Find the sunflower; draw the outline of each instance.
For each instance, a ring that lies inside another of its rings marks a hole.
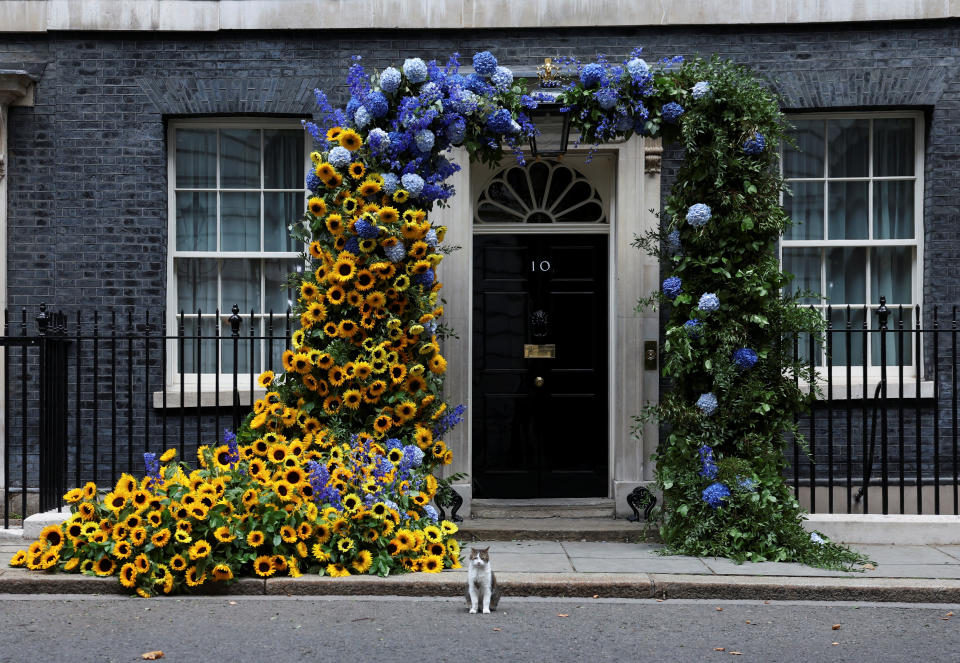
[[[316,525],[314,530],[313,535],[318,543],[322,544],[327,542],[331,536],[332,533],[331,528],[327,523],[321,522]]]
[[[109,556],[103,556],[93,564],[93,569],[95,574],[102,577],[112,575],[116,568],[116,564]]]
[[[83,534],[83,523],[79,520],[71,520],[66,524],[65,535],[75,543],[78,542]]]
[[[408,191],[404,189],[400,188],[395,191],[392,197],[393,201],[400,204],[406,203],[410,195]]]
[[[358,331],[356,322],[350,319],[342,319],[338,326],[338,335],[343,338],[352,338]]]
[[[390,366],[388,371],[392,382],[395,384],[401,383],[405,379],[407,371],[405,366],[401,364],[395,364]],[[410,416],[409,414],[404,416]]]
[[[357,190],[360,195],[365,197],[369,197],[374,195],[381,191],[381,185],[370,179],[368,179],[361,183]]]
[[[411,531],[406,529],[399,529],[394,540],[397,541],[402,550],[407,550],[413,547],[416,541],[415,537]]]
[[[429,555],[441,557],[446,553],[446,549],[442,542],[432,542],[426,547],[426,551]]]
[[[70,504],[79,502],[83,499],[84,495],[82,488],[73,488],[63,495],[63,499]]]
[[[155,547],[160,548],[164,547],[169,541],[171,537],[170,529],[164,528],[154,532],[151,536],[151,542]]]
[[[405,386],[408,393],[414,395],[426,389],[426,382],[420,375],[410,375],[407,379]]]
[[[269,460],[275,463],[283,463],[287,456],[287,448],[283,443],[277,442],[278,443],[271,444],[268,450],[267,457]]]
[[[362,574],[367,572],[372,567],[372,553],[368,550],[360,550],[357,554],[357,558],[353,561],[351,565],[357,572]]]
[[[253,563],[254,570],[260,577],[269,577],[275,573],[276,571],[272,557],[267,555],[263,555],[256,558]]]
[[[326,398],[323,403],[324,412],[328,414],[336,414],[340,409],[342,405],[342,401],[338,395],[331,395]]]
[[[314,196],[309,199],[307,205],[311,214],[318,217],[324,215],[327,210],[325,202],[321,197]]]
[[[341,207],[344,212],[349,215],[353,215],[357,210],[358,206],[358,202],[355,198],[351,197],[346,197],[341,204]]]
[[[397,291],[402,292],[409,288],[410,284],[410,279],[406,274],[402,274],[394,280],[393,285]]]
[[[335,169],[329,162],[322,162],[317,164],[315,171],[315,175],[323,181],[327,183],[338,174]]]
[[[404,550],[403,546],[398,538],[393,538],[387,545],[386,549],[389,555],[393,557],[397,555]]]
[[[285,480],[281,480],[274,483],[274,490],[279,498],[283,501],[291,501],[295,499],[295,487]]]
[[[299,352],[296,353],[291,361],[294,371],[301,374],[301,375],[307,373],[311,370],[312,366],[310,362],[309,357],[306,353]]]
[[[122,474],[115,487],[114,492],[127,496],[129,496],[137,490],[137,480],[132,475],[124,473]]]
[[[405,421],[413,417],[416,413],[417,408],[415,403],[409,401],[405,401],[396,407],[396,413]]]
[[[440,573],[443,569],[443,561],[441,557],[436,555],[428,555],[420,560],[421,562],[421,571],[429,573]]]
[[[329,576],[334,577],[346,577],[351,575],[350,572],[344,564],[336,563],[338,564],[329,564],[326,568],[326,572]]]
[[[434,457],[441,459],[443,458],[447,450],[446,444],[442,441],[435,441],[431,448],[431,452]]]
[[[203,559],[209,555],[211,551],[211,546],[207,541],[200,539],[191,546],[188,552],[190,559],[193,560]]]
[[[111,492],[105,496],[103,504],[118,517],[120,512],[127,505],[127,499],[126,495],[115,492]]]
[[[196,566],[190,566],[185,573],[185,580],[188,586],[193,587],[202,585],[206,580],[206,572],[200,573]]]
[[[348,172],[351,177],[356,180],[362,179],[366,171],[364,165],[360,162],[352,162],[348,167]]]
[[[258,530],[254,530],[249,532],[246,538],[247,543],[252,547],[256,548],[262,545],[265,541],[265,536],[263,532]]]
[[[179,554],[177,554],[170,558],[169,563],[169,567],[174,571],[180,572],[187,568],[187,563],[186,558]]]
[[[308,307],[306,311],[307,317],[314,323],[319,323],[326,319],[327,315],[327,310],[323,303],[314,300]]]
[[[133,588],[136,583],[136,578],[138,573],[136,567],[131,563],[126,563],[121,568],[119,575],[120,583],[127,588]]]
[[[344,302],[346,297],[346,291],[341,285],[337,284],[328,289],[326,295],[327,299],[331,305],[338,306]]]
[[[52,548],[56,548],[63,544],[64,540],[64,536],[62,531],[60,525],[50,525],[43,529],[40,535],[40,538],[45,540],[48,546]]]
[[[23,550],[20,550],[15,553],[13,557],[8,564],[12,567],[21,567],[25,565],[27,561],[27,552]]]
[[[215,566],[212,571],[212,576],[214,581],[224,581],[232,579],[234,575],[229,565],[221,563]]]
[[[339,134],[338,139],[340,146],[352,152],[357,150],[362,146],[363,142],[359,134],[351,129],[346,129]]]
[[[385,415],[379,415],[374,421],[373,426],[376,432],[381,433],[386,433],[393,425],[392,417]]]
[[[177,542],[185,545],[192,542],[192,538],[189,532],[183,529],[178,528],[175,532],[174,536]]]
[[[119,541],[114,546],[112,553],[112,555],[118,559],[126,559],[132,554],[133,550],[129,542],[125,541]]]

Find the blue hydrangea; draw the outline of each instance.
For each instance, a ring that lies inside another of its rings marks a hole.
[[[435,142],[435,135],[429,129],[423,129],[415,133],[415,143],[418,150],[425,153],[429,153],[433,147]]]
[[[473,112],[477,109],[480,98],[473,92],[468,89],[456,89],[450,96],[445,105],[449,105],[452,110],[462,114],[467,115]]]
[[[406,257],[406,248],[402,242],[399,242],[393,245],[383,248],[387,258],[393,262],[400,262]]]
[[[664,295],[671,300],[676,298],[682,291],[682,280],[678,277],[672,276],[665,279],[662,284],[662,290]]]
[[[427,504],[423,508],[426,518],[436,523],[439,518],[439,513],[433,505]]]
[[[512,72],[509,68],[498,66],[495,71],[491,76],[491,81],[499,91],[508,91],[513,82],[513,76]]]
[[[388,133],[382,129],[378,128],[374,128],[369,133],[367,139],[367,144],[376,152],[382,152],[389,148],[391,141]]]
[[[411,279],[412,283],[417,284],[415,285],[429,286],[433,284],[435,279],[435,272],[431,269],[427,269],[424,273],[414,275]]]
[[[354,254],[355,255],[359,255],[360,253],[359,243],[356,237],[350,237],[345,243],[344,250]]]
[[[680,238],[680,233],[678,229],[673,229],[667,236],[665,243],[667,250],[672,253],[680,253],[682,249],[682,246]]]
[[[446,136],[452,145],[458,145],[462,143],[466,135],[466,121],[461,117],[450,123],[446,129]]]
[[[603,83],[607,77],[601,64],[592,63],[583,67],[580,73],[580,82],[585,88],[589,88],[595,85]]]
[[[402,78],[400,71],[392,67],[389,67],[380,74],[380,85],[381,89],[391,94],[397,91],[400,85]]]
[[[417,445],[407,445],[403,447],[404,452],[404,456],[400,466],[407,466],[403,469],[407,469],[421,466],[424,455],[424,453]]]
[[[346,115],[351,118],[353,117],[356,111],[363,103],[356,97],[351,97],[348,102],[345,108]]]
[[[430,248],[436,249],[439,243],[438,240],[437,233],[435,229],[430,229],[426,234],[424,239]]]
[[[385,95],[381,91],[374,90],[367,93],[364,98],[363,105],[373,118],[378,118],[385,116],[389,110],[389,103]]]
[[[502,108],[489,115],[486,121],[486,125],[492,132],[503,134],[508,134],[513,132],[513,128],[514,122],[509,110]]]
[[[360,238],[371,239],[376,238],[379,234],[379,229],[377,225],[364,218],[360,218],[354,225],[354,230]]]
[[[618,100],[619,96],[616,90],[610,87],[602,87],[594,92],[594,96],[599,106],[604,109],[609,109],[614,107]]]
[[[440,88],[433,82],[429,82],[421,87],[420,92],[421,105],[428,105],[440,99],[442,95]]]
[[[634,58],[627,62],[626,68],[629,74],[634,77],[640,77],[649,75],[649,67],[645,60],[638,58]]]
[[[699,309],[706,312],[713,312],[718,310],[720,305],[719,299],[715,293],[704,293],[700,298],[698,304]]]
[[[701,395],[697,400],[696,405],[704,415],[711,416],[717,411],[718,403],[716,396],[712,392],[708,392]]]
[[[712,216],[712,210],[708,205],[701,203],[697,203],[689,207],[686,217],[686,221],[691,225],[695,227],[702,227],[709,221]]]
[[[407,58],[402,67],[403,72],[411,83],[420,83],[426,80],[428,75],[428,70],[426,65],[422,59],[418,58]]]
[[[717,478],[718,468],[713,456],[712,448],[707,445],[702,445],[699,449],[699,454],[701,465],[699,476],[711,479]]]
[[[662,116],[665,121],[671,124],[675,124],[680,117],[680,116],[684,114],[685,110],[681,105],[675,102],[669,102],[662,107]]]
[[[731,492],[727,486],[719,482],[715,482],[702,491],[702,500],[712,508],[716,509],[721,506],[724,500],[731,496]]]
[[[317,176],[315,172],[311,170],[306,176],[305,181],[306,186],[310,191],[315,192],[319,190],[323,184],[322,180]]]
[[[742,148],[744,153],[748,155],[760,155],[764,150],[766,145],[764,136],[760,133],[754,133],[751,137],[744,141]]]
[[[422,177],[414,173],[407,173],[402,176],[401,181],[402,187],[415,197],[419,196],[423,189],[425,183]]]
[[[738,486],[739,488],[748,492],[752,492],[756,491],[758,483],[752,478],[738,478]]]
[[[706,81],[700,81],[695,84],[692,89],[692,97],[698,100],[711,95],[712,93],[710,83]]]
[[[826,543],[825,539],[816,532],[810,532],[810,538],[811,542],[818,545],[822,545]]]
[[[495,57],[488,51],[477,52],[473,57],[473,64],[475,72],[482,76],[490,76],[496,71],[498,63]]]
[[[337,146],[330,150],[328,157],[328,161],[336,168],[343,168],[351,163],[351,154],[347,149],[340,146]]]
[[[356,128],[361,129],[368,125],[372,118],[365,106],[361,106],[354,112],[354,121]]]
[[[702,322],[698,319],[690,319],[683,324],[686,332],[690,338],[695,339],[699,338],[702,333]]]
[[[758,355],[752,348],[739,348],[733,355],[733,362],[740,370],[749,370],[755,366],[758,360]]]
[[[399,177],[393,173],[386,173],[382,175],[383,179],[382,187],[383,191],[389,195],[391,195],[396,191],[399,186]]]

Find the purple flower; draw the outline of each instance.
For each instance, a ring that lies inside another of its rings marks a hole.
[[[678,277],[672,276],[665,279],[662,284],[662,290],[664,295],[671,300],[676,298],[682,291],[682,280]]]
[[[703,490],[702,495],[702,500],[712,508],[716,509],[722,505],[723,501],[731,495],[729,488],[721,482],[715,482]]]
[[[668,123],[675,124],[682,114],[684,114],[685,110],[682,106],[675,102],[669,102],[662,107],[662,118]]]

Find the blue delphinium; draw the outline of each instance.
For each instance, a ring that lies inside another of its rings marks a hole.
[[[671,300],[676,298],[682,291],[682,280],[678,277],[672,276],[665,279],[662,284],[662,290],[665,296]]]
[[[345,168],[351,161],[351,154],[347,149],[340,146],[336,146],[330,150],[328,157],[329,163],[337,168]]]
[[[710,207],[703,203],[697,203],[689,207],[686,217],[686,221],[691,225],[695,227],[702,227],[712,218],[712,211]]]
[[[615,106],[619,97],[618,93],[613,87],[602,87],[593,93],[599,106],[604,109],[607,110]]]
[[[511,70],[505,67],[498,66],[495,71],[491,76],[491,81],[499,91],[508,91],[513,82],[513,75]]]
[[[713,312],[718,310],[720,304],[719,299],[715,293],[704,293],[700,298],[698,304],[699,309],[706,312]]]
[[[596,63],[592,63],[583,67],[580,73],[580,81],[584,88],[588,88],[606,81],[606,74],[602,65]]]
[[[414,173],[407,173],[402,176],[401,181],[402,187],[415,197],[419,196],[424,187],[425,182],[421,176]]]
[[[744,141],[742,148],[744,153],[752,156],[761,154],[764,150],[766,145],[764,136],[760,133],[754,133],[751,137]]]
[[[715,482],[702,491],[702,500],[712,508],[716,509],[722,505],[723,501],[731,495],[729,488],[721,482]]]
[[[475,72],[482,76],[490,76],[496,71],[498,63],[495,57],[488,51],[477,52],[473,57],[473,64]]]
[[[705,416],[711,416],[717,411],[718,403],[716,396],[712,392],[708,392],[701,395],[695,404]]]
[[[755,366],[758,360],[758,355],[752,348],[739,348],[733,355],[733,363],[740,369],[745,371],[749,370]]]
[[[383,91],[391,94],[397,91],[402,79],[401,72],[393,67],[389,67],[380,74],[380,86]]]
[[[228,448],[227,459],[231,467],[239,462],[240,458],[239,450],[236,436],[229,428],[224,430],[223,438]]]
[[[691,94],[693,98],[698,100],[711,95],[712,93],[710,83],[706,81],[700,81],[693,86]]]
[[[387,195],[392,195],[399,186],[399,179],[397,175],[393,173],[386,173],[382,175],[383,179],[382,188]]]
[[[463,421],[466,408],[464,404],[459,404],[452,410],[443,415],[435,427],[433,433],[435,437],[441,436],[447,431]]]
[[[680,253],[682,249],[680,237],[680,233],[678,229],[674,229],[668,234],[665,242],[667,250],[672,253]]]
[[[702,445],[699,449],[699,454],[701,465],[699,476],[711,479],[716,478],[719,469],[714,459],[713,455],[712,448],[707,445]]]
[[[407,58],[402,67],[403,72],[412,83],[420,83],[426,80],[428,75],[427,67],[423,60],[419,58]]]
[[[684,327],[689,337],[693,339],[697,339],[701,336],[702,330],[702,322],[698,319],[692,319],[684,322]]]
[[[148,478],[145,487],[146,490],[151,490],[154,485],[162,482],[160,474],[160,465],[155,453],[146,452],[143,455],[145,467],[145,472]]]
[[[680,117],[680,116],[684,114],[685,110],[681,105],[675,102],[669,102],[662,107],[662,116],[665,121],[671,124],[675,124]]]
[[[755,492],[757,488],[757,482],[752,478],[742,478],[738,477],[738,487],[743,490],[749,492]]]

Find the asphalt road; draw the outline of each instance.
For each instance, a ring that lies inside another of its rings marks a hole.
[[[960,606],[891,604],[668,601],[605,599],[502,599],[501,610],[490,615],[469,615],[461,600],[432,598],[338,597],[273,598],[251,597],[135,599],[119,597],[33,596],[0,595],[0,662],[138,662],[144,652],[161,650],[169,662],[414,661],[418,662],[559,661],[798,661],[960,661]]]

